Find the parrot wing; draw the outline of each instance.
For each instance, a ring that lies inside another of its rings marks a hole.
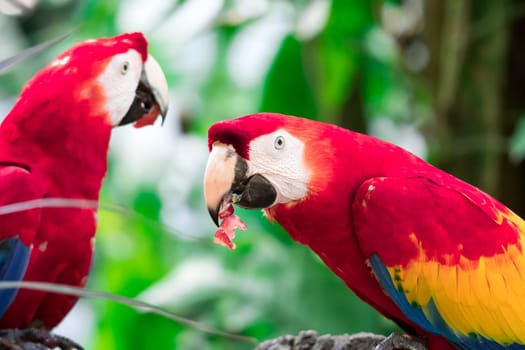
[[[32,241],[38,229],[40,220],[40,208],[8,213],[3,213],[1,209],[6,209],[10,205],[30,200],[41,198],[42,193],[37,183],[29,171],[21,167],[13,165],[0,166],[0,281],[17,281],[22,279],[28,263],[31,251]],[[17,290],[9,289],[0,289],[0,318],[11,303],[16,294]]]
[[[444,173],[437,173],[432,175],[372,178],[364,182],[357,191],[352,206],[353,223],[359,244],[380,284],[386,293],[408,318],[430,333],[441,335],[464,350],[485,349],[525,349],[525,268],[524,241],[525,233],[525,222],[506,207],[478,189]]]

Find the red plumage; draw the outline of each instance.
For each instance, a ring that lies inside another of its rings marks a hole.
[[[104,105],[106,98],[97,80],[112,57],[132,49],[138,51],[145,62],[147,55],[147,42],[141,33],[132,33],[109,38],[83,42],[60,55],[38,73],[24,88],[15,105],[0,126],[0,172],[13,166],[28,170],[30,180],[27,186],[13,186],[0,192],[0,204],[6,204],[33,198],[58,198],[98,200],[101,184],[106,172],[107,154],[112,125]],[[40,218],[39,222],[34,222],[28,235],[32,248],[29,264],[23,280],[53,282],[84,287],[90,266],[93,250],[93,240],[96,229],[96,210],[91,208],[44,208],[38,211]],[[76,301],[76,297],[20,289],[14,301],[0,320],[0,328],[16,328],[32,326],[43,326],[51,328],[61,321]],[[21,235],[20,222],[13,221],[7,222],[8,215],[0,218],[0,240],[15,235]],[[4,186],[5,176],[0,179]],[[39,189],[32,192],[31,187]]]

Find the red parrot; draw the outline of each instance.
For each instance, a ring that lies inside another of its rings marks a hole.
[[[112,127],[132,123],[137,127],[153,123],[159,115],[165,116],[168,102],[168,92],[166,80],[158,63],[147,53],[148,44],[142,33],[129,33],[109,38],[85,41],[62,53],[36,74],[25,86],[14,106],[0,125],[0,206],[36,199],[55,198],[98,200],[102,182],[106,172],[108,148]],[[90,269],[96,225],[96,208],[35,208],[30,210],[0,216],[0,280],[18,280],[52,282],[84,287]],[[75,304],[77,297],[26,290],[1,290],[0,295],[0,328],[42,327],[48,329],[57,325]]]
[[[263,209],[267,217],[280,223],[293,239],[310,247],[335,274],[339,276],[356,295],[411,333],[426,338],[428,347],[433,350],[525,349],[525,222],[508,208],[481,190],[429,164],[406,150],[376,138],[320,122],[278,114],[260,113],[216,123],[210,127],[208,136],[210,153],[204,181],[205,200],[214,221],[231,224],[232,203],[244,208]],[[231,234],[218,238],[227,245]]]

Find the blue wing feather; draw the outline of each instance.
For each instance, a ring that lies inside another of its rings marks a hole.
[[[22,280],[26,271],[30,257],[33,239],[38,230],[40,223],[41,209],[35,207],[34,209],[0,215],[0,281],[18,281]],[[11,204],[43,197],[43,192],[38,181],[27,168],[9,163],[3,165],[0,158],[0,207]],[[17,293],[17,289],[0,289],[0,319],[2,317],[13,301]]]
[[[25,272],[29,260],[30,252],[30,247],[26,246],[17,238],[10,238],[0,241],[0,281],[17,281],[21,280]],[[0,289],[0,317],[2,316],[13,300],[17,292],[17,289]]]

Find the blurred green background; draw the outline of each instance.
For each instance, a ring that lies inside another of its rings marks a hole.
[[[128,0],[124,1],[42,0],[22,15],[10,15],[9,1],[0,1],[0,59],[8,57],[23,49],[75,29],[69,39],[0,76],[0,115],[7,114],[24,82],[63,49],[80,40],[132,31],[143,31],[150,40],[150,50],[165,70],[171,90],[170,112],[166,125],[137,130],[130,127],[115,129],[109,157],[109,172],[102,191],[96,251],[89,288],[141,299],[217,329],[263,339],[310,328],[329,334],[363,331],[389,333],[397,328],[361,302],[307,248],[293,242],[277,224],[268,223],[259,212],[237,210],[250,229],[237,235],[235,252],[210,243],[215,229],[203,203],[202,178],[207,156],[206,130],[215,121],[260,111],[282,112],[334,123],[397,143],[458,176],[488,191],[523,216],[525,212],[525,167],[522,161],[525,155],[525,43],[525,2],[518,0],[398,0]],[[56,332],[72,337],[91,349],[252,349],[254,344],[207,333],[182,324],[102,300],[82,300]],[[114,204],[127,210],[108,210]],[[19,0],[31,7],[35,0]]]

